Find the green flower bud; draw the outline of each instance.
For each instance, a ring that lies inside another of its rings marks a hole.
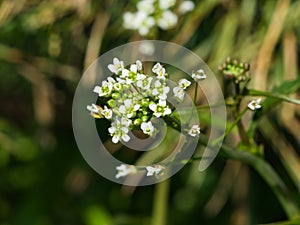
[[[107,102],[110,107],[112,108],[116,106],[116,101],[113,99],[109,99],[111,100],[107,100],[109,101]]]
[[[113,92],[115,93],[112,93],[112,98],[114,99],[118,99],[120,96],[121,95],[117,92]]]
[[[148,120],[148,116],[142,116],[141,120],[143,121],[141,122],[147,122]]]
[[[137,126],[139,126],[142,122],[143,121],[139,118],[138,118],[134,120],[133,124]]]

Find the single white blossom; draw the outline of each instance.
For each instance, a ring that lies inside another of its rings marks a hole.
[[[159,0],[159,8],[163,10],[166,10],[174,6],[176,2],[176,0]]]
[[[150,176],[163,174],[162,173],[162,171],[166,168],[160,165],[155,165],[153,166],[147,166],[146,168],[147,172],[146,176]]]
[[[91,113],[99,113],[100,110],[97,105],[93,104],[92,105],[88,105],[87,108]]]
[[[153,66],[152,71],[152,72],[156,74],[158,79],[163,79],[163,81],[166,77],[166,72],[165,68],[159,63],[157,63]]]
[[[112,117],[113,111],[110,109],[105,105],[103,111],[102,109],[101,113],[106,119],[111,119]]]
[[[177,23],[178,19],[177,15],[172,12],[169,10],[163,12],[161,17],[158,21],[158,25],[161,29],[165,30],[173,28]]]
[[[248,107],[250,109],[253,111],[255,111],[257,109],[261,108],[260,101],[261,103],[261,98],[258,99],[254,100],[253,100],[249,102]]]
[[[162,100],[166,100],[167,98],[167,94],[168,94],[170,89],[169,86],[165,86],[162,82],[159,81],[161,80],[156,80],[154,84],[154,89],[152,90],[152,94],[153,96],[157,96],[158,98]]]
[[[186,79],[180,79],[178,83],[180,85],[178,86],[182,88],[185,89],[191,85],[191,82]]]
[[[142,130],[144,134],[147,134],[151,136],[153,134],[154,130],[154,126],[153,126],[151,121],[147,122],[142,122],[140,127],[141,127]]]
[[[127,175],[136,173],[137,171],[135,167],[136,166],[124,164],[120,164],[122,165],[116,167],[116,169],[118,172],[115,177],[118,179],[118,178],[127,176]]]
[[[111,82],[104,80],[103,82],[102,80],[102,85],[100,86],[95,86],[94,90],[92,91],[96,93],[101,97],[104,96],[109,96],[111,93],[113,89],[114,84]]]
[[[148,15],[152,14],[154,11],[155,10],[154,5],[154,0],[141,0],[143,1],[139,1],[137,4],[137,7],[138,11],[142,11],[146,13]]]
[[[127,142],[131,139],[130,138],[128,134],[129,130],[129,126],[130,126],[132,122],[130,119],[121,117],[123,118],[115,118],[114,122],[112,122],[111,127],[107,129],[112,137],[112,141],[113,143],[117,143],[121,140]]]
[[[140,60],[136,60],[137,70],[140,71],[142,70],[142,62]]]
[[[124,69],[124,62],[119,60],[118,58],[114,57],[113,60],[113,64],[110,64],[108,65],[108,69],[113,73],[117,74]]]
[[[200,134],[200,129],[199,125],[196,124],[195,126],[194,124],[188,132],[189,135],[193,137],[198,136],[196,135]]]
[[[182,101],[183,100],[185,95],[185,91],[182,87],[178,86],[177,86],[173,88],[173,92],[175,97]]]
[[[192,74],[192,78],[196,81],[198,81],[206,78],[206,74],[205,74],[204,70],[200,69],[198,70],[194,73],[194,71]]]
[[[192,1],[190,1],[186,0],[188,1],[183,1],[179,6],[179,12],[180,14],[184,14],[193,10],[195,6],[194,2]]]
[[[153,103],[149,104],[149,108],[153,111],[153,115],[157,117],[159,117],[171,114],[172,113],[171,109],[167,106],[165,105],[165,101],[162,101],[157,104]]]

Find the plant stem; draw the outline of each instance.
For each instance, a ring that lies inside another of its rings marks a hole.
[[[227,136],[232,130],[239,122],[244,114],[247,112],[247,108],[246,108],[241,112],[240,112],[239,116],[238,114],[235,120],[228,129],[226,129],[225,133],[221,136],[218,138],[214,140],[212,145],[214,146],[216,144],[221,140],[227,137]]]
[[[198,93],[198,84],[199,83],[195,82],[195,88],[194,97],[193,101],[196,106],[197,97]]]
[[[157,184],[155,189],[154,200],[153,212],[151,225],[165,225],[166,223],[168,205],[168,197],[170,181],[169,179]]]
[[[244,94],[244,95],[253,96],[263,96],[277,99],[292,103],[300,105],[300,100],[291,98],[285,95],[280,94],[276,93],[269,92],[257,90],[251,89],[245,89]]]

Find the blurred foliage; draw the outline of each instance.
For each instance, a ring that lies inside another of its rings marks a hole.
[[[138,188],[122,187],[102,178],[87,165],[77,148],[72,132],[71,117],[72,98],[77,84],[82,73],[99,54],[125,43],[142,39],[138,34],[122,28],[122,12],[135,9],[134,1],[92,0],[1,0],[0,5],[0,151],[0,225],[49,225],[53,224],[92,225],[142,225],[153,224],[152,218],[163,217],[167,224],[216,224],[221,225],[234,224],[241,225],[270,223],[289,219],[275,195],[257,172],[239,161],[229,160],[219,156],[205,172],[199,172],[197,163],[189,164],[169,181],[169,184]],[[194,11],[181,20],[176,29],[158,33],[157,39],[172,41],[185,46],[201,56],[217,75],[218,66],[228,55],[251,62],[251,81],[250,86],[263,91],[274,89],[283,94],[295,93],[291,97],[299,99],[299,86],[291,91],[288,84],[280,86],[287,80],[299,80],[300,0],[270,0],[266,1],[252,0],[198,0]],[[254,121],[248,113],[243,122],[250,125],[249,134],[264,147],[264,160],[269,163],[280,176],[295,198],[299,200],[300,186],[300,107],[289,103],[277,104],[269,100],[265,102],[266,113],[255,115]],[[157,215],[157,209],[161,208],[155,197],[158,192],[166,195],[163,203],[164,215]],[[237,145],[236,135],[232,134],[226,141],[232,145]],[[226,83],[221,76],[217,76],[227,94]],[[299,220],[294,222],[278,223],[273,224],[299,224]]]

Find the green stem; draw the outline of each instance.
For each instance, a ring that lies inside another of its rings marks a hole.
[[[244,95],[253,96],[263,96],[277,99],[281,100],[295,104],[299,104],[300,106],[300,100],[288,97],[288,96],[276,93],[269,92],[257,90],[251,89],[245,89],[244,94]]]
[[[238,116],[236,118],[234,122],[233,122],[229,128],[227,128],[224,134],[218,138],[214,140],[212,144],[213,146],[223,139],[227,137],[227,136],[232,130],[239,122],[243,116],[247,111],[247,108],[246,108],[241,112],[240,112]]]
[[[195,88],[194,97],[193,101],[196,106],[197,97],[198,91],[198,84],[199,83],[195,82]]]
[[[157,184],[155,189],[154,198],[153,214],[152,217],[151,225],[165,225],[166,223],[167,214],[168,204],[168,198],[170,181],[169,179]]]

